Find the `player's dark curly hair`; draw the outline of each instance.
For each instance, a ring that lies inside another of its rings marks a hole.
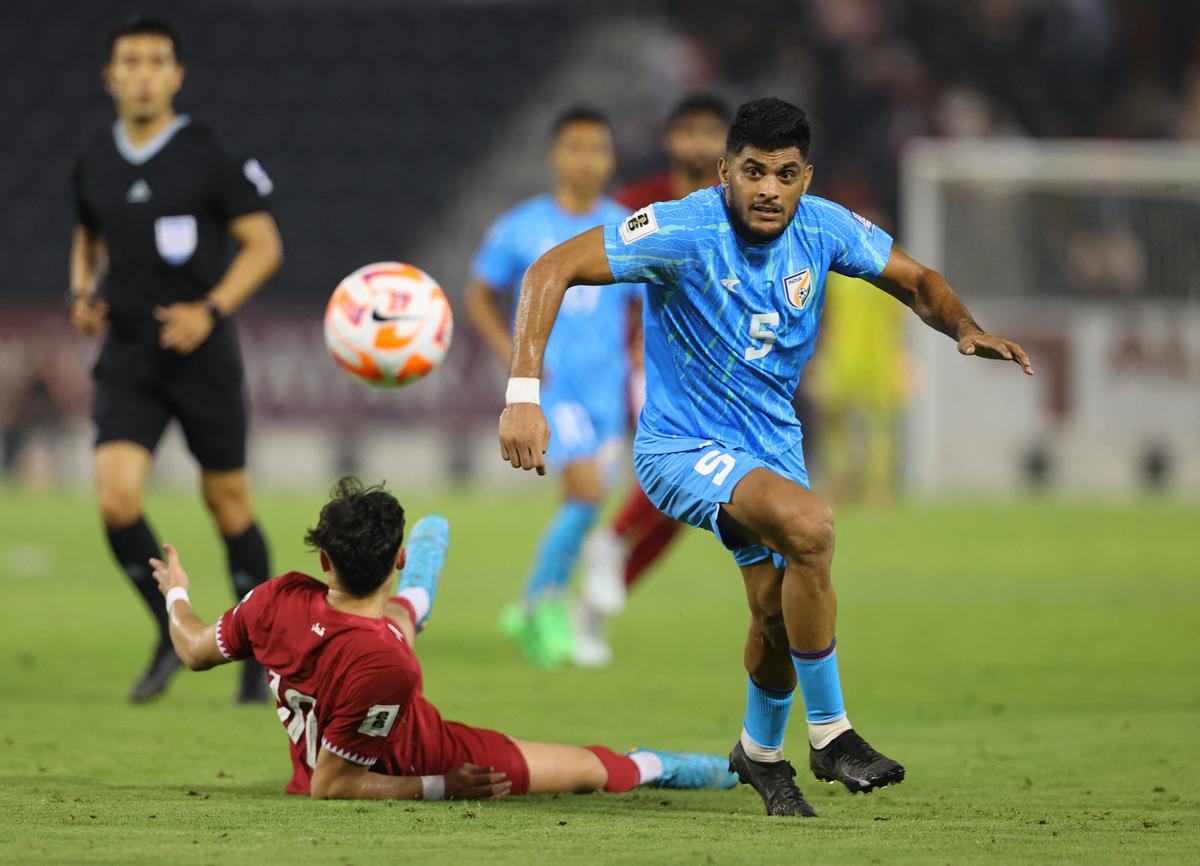
[[[175,60],[181,63],[183,58],[181,42],[177,30],[166,20],[152,16],[140,15],[135,15],[109,32],[108,38],[109,56],[111,57],[117,40],[123,37],[138,35],[154,35],[166,37],[171,41]]]
[[[792,146],[796,146],[806,159],[809,152],[811,133],[808,120],[804,111],[785,101],[771,96],[748,102],[739,107],[729,130],[726,147],[727,153],[732,156],[738,154],[746,146],[768,151],[779,150]]]
[[[365,597],[377,590],[391,575],[402,543],[405,521],[405,512],[395,497],[380,485],[366,487],[356,478],[344,477],[332,488],[330,501],[321,509],[317,526],[308,530],[304,541],[310,548],[325,552],[332,564],[341,587],[355,596]]]

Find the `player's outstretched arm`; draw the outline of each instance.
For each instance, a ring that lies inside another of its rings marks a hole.
[[[596,227],[574,237],[547,252],[526,270],[522,282],[514,332],[509,384],[505,409],[501,416],[499,425],[501,456],[515,468],[536,469],[539,475],[545,475],[545,453],[551,433],[540,407],[540,381],[545,348],[566,290],[573,285],[608,285],[614,282],[604,245],[603,227]]]
[[[1033,375],[1034,371],[1026,353],[1017,342],[984,331],[975,321],[945,279],[937,272],[919,263],[895,245],[884,269],[872,282],[884,291],[892,295],[909,307],[929,326],[946,334],[957,341],[959,352],[965,355],[976,355],[983,358],[1009,360],[1019,364],[1027,375]]]
[[[229,661],[220,651],[216,638],[215,625],[207,625],[197,616],[192,608],[188,594],[189,580],[180,563],[177,551],[169,544],[164,544],[163,549],[168,558],[166,562],[153,557],[150,561],[154,576],[165,598],[168,611],[170,637],[174,648],[181,661],[191,670],[206,670]]]
[[[367,767],[345,760],[323,748],[319,751],[310,786],[310,798],[317,799],[470,799],[476,800],[498,799],[507,795],[512,787],[504,773],[494,772],[494,768],[465,764],[455,768],[444,776],[392,776],[370,772]]]

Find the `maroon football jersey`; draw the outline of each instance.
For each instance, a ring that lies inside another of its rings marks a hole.
[[[293,572],[259,585],[219,619],[215,636],[222,655],[232,660],[254,657],[267,669],[279,716],[289,736],[294,772],[287,793],[307,794],[320,747],[344,759],[390,775],[442,774],[468,758],[459,724],[444,722],[435,707],[421,695],[421,669],[411,647],[394,621],[342,613],[327,606],[327,584],[306,575]]]

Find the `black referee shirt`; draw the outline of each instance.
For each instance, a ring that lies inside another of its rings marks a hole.
[[[109,305],[109,340],[157,343],[159,324],[153,317],[153,308],[177,302],[202,300],[223,276],[227,261],[228,223],[235,217],[266,210],[272,183],[256,159],[237,158],[224,149],[210,129],[181,114],[160,135],[140,148],[132,147],[119,121],[89,143],[75,166],[74,193],[78,222],[103,236],[109,256],[109,268],[100,287],[100,295]],[[233,341],[232,329],[221,325],[209,343]]]

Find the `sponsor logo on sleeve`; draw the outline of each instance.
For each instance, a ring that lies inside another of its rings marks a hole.
[[[798,273],[785,277],[784,285],[788,303],[794,308],[803,310],[811,296],[812,286],[811,271],[807,268]]]
[[[198,235],[196,218],[192,215],[160,216],[155,222],[155,237],[157,250],[164,261],[173,266],[180,266],[189,260],[195,251],[197,245]]]
[[[626,218],[620,227],[619,232],[622,239],[627,245],[647,236],[654,234],[660,229],[652,206],[648,206]]]
[[[868,236],[872,235],[876,227],[872,222],[859,214],[854,212],[850,212],[850,216],[863,227]]]
[[[273,182],[256,158],[251,158],[244,163],[243,173],[247,180],[254,185],[260,197],[266,197],[274,190]]]
[[[358,729],[359,733],[375,737],[385,737],[389,734],[398,715],[400,709],[399,705],[374,705],[368,711],[366,717]]]

